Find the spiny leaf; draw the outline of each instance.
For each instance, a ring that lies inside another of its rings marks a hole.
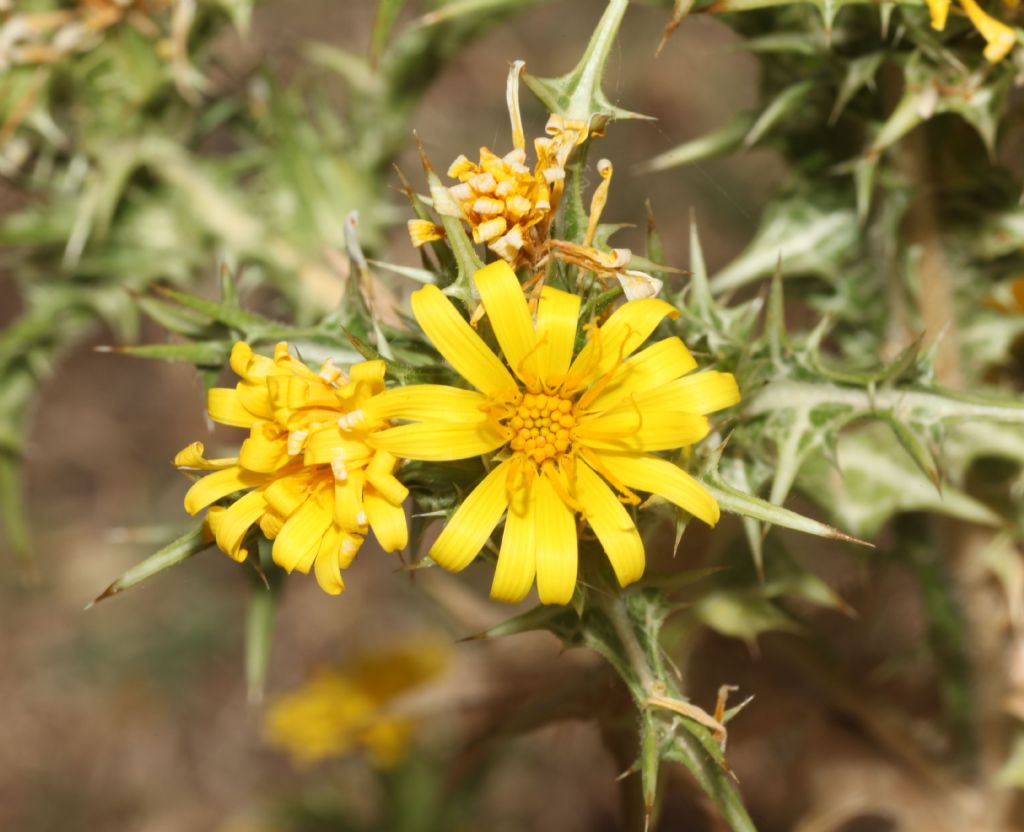
[[[780,121],[796,110],[815,87],[816,82],[812,80],[805,80],[791,85],[780,92],[760,114],[746,135],[743,142],[744,147],[749,148],[755,144]]]
[[[204,521],[197,524],[187,532],[148,558],[128,570],[109,586],[88,605],[87,609],[96,603],[133,587],[153,576],[191,557],[211,545],[211,540],[205,535]]]
[[[755,116],[750,113],[739,113],[722,128],[684,143],[671,150],[665,152],[648,161],[637,166],[638,172],[645,173],[655,172],[677,167],[711,158],[731,152],[739,148],[755,122]]]
[[[628,0],[609,0],[608,5],[594,32],[580,61],[575,68],[565,75],[557,78],[542,78],[526,74],[524,80],[526,84],[550,112],[600,128],[603,122],[614,119],[649,118],[617,107],[606,98],[601,86],[607,60],[623,17],[628,6]]]
[[[869,547],[873,545],[846,534],[828,525],[736,489],[717,479],[707,479],[704,484],[719,504],[725,511],[753,518],[768,523],[821,537],[859,544]]]
[[[190,309],[202,313],[227,326],[240,331],[252,337],[263,329],[275,326],[274,322],[255,313],[222,302],[212,301],[168,288],[159,287],[155,290],[165,297],[169,298]]]
[[[855,58],[847,63],[846,72],[837,92],[836,99],[829,117],[828,124],[835,124],[849,102],[860,89],[873,81],[885,57],[885,52],[875,52]]]
[[[231,352],[232,342],[226,341],[198,341],[190,343],[158,344],[127,346],[99,346],[95,348],[96,352],[121,354],[134,357],[172,362],[179,362],[219,368],[226,364]]]
[[[717,761],[707,753],[705,746],[697,738],[687,734],[681,734],[667,745],[663,752],[665,759],[680,763],[688,769],[705,792],[715,804],[733,832],[757,832],[744,806],[742,798],[738,792],[735,782]],[[714,742],[709,735],[707,742]]]

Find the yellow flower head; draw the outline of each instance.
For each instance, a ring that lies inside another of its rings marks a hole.
[[[345,588],[339,571],[350,564],[370,528],[386,551],[400,550],[407,545],[407,528],[402,504],[408,492],[393,475],[398,460],[390,453],[367,444],[372,428],[363,417],[362,408],[384,389],[384,362],[370,361],[354,364],[347,375],[327,361],[318,374],[290,354],[286,343],[277,344],[273,359],[255,354],[247,344],[239,341],[232,350],[231,367],[242,379],[234,388],[214,388],[209,391],[208,410],[214,422],[250,429],[237,458],[205,460],[202,443],[194,443],[176,455],[175,464],[182,468],[214,471],[198,480],[185,495],[185,508],[192,514],[235,492],[248,492],[227,508],[211,506],[207,520],[220,548],[237,561],[244,561],[248,554],[242,543],[254,523],[273,541],[273,560],[288,572],[313,570],[321,587],[330,594],[338,594]]]
[[[706,414],[736,403],[740,397],[733,375],[714,371],[687,376],[697,364],[679,337],[668,337],[636,352],[663,319],[679,314],[670,304],[653,297],[629,302],[614,312],[602,326],[589,328],[587,344],[573,357],[581,298],[549,287],[542,290],[534,321],[513,270],[501,260],[477,272],[473,279],[506,362],[493,353],[437,287],[428,285],[411,296],[416,321],[440,352],[476,390],[430,385],[399,387],[374,398],[364,409],[376,419],[401,419],[411,422],[375,433],[369,441],[376,447],[406,458],[441,461],[487,455],[497,464],[458,508],[429,552],[445,569],[461,570],[477,556],[504,515],[505,525],[491,595],[510,603],[523,599],[535,580],[543,603],[567,603],[572,596],[577,576],[577,513],[589,523],[608,556],[621,586],[637,580],[644,571],[644,550],[639,533],[623,503],[640,503],[633,489],[658,494],[712,525],[720,514],[715,500],[698,482],[674,464],[653,454],[694,444],[710,432]]]
[[[416,723],[410,717],[386,712],[388,707],[400,697],[440,675],[447,665],[449,653],[447,646],[436,640],[408,644],[392,650],[363,656],[348,667],[322,671],[313,676],[302,688],[278,699],[268,710],[264,733],[269,744],[285,751],[299,764],[309,764],[348,753],[360,747],[365,748],[377,766],[386,768],[398,763],[406,753]]]

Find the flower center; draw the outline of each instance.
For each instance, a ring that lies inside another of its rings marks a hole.
[[[572,442],[571,432],[576,423],[573,413],[574,401],[555,395],[527,393],[505,424],[515,433],[510,441],[511,449],[541,463],[567,452]]]

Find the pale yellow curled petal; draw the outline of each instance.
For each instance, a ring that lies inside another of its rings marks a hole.
[[[960,0],[965,12],[977,30],[988,43],[984,51],[985,58],[994,64],[1005,58],[1013,48],[1017,40],[1015,30],[1011,27],[992,17],[985,12],[975,0]]]
[[[557,385],[568,371],[572,357],[577,329],[580,304],[580,296],[545,286],[542,290],[537,313],[537,359],[541,380],[551,386]]]
[[[339,562],[339,550],[337,546],[330,548],[325,548],[318,552],[314,564],[314,573],[317,581],[323,591],[330,595],[339,595],[344,591],[345,585],[341,575],[341,568]]]
[[[260,419],[245,408],[235,388],[212,388],[208,391],[207,400],[207,409],[212,420],[226,425],[249,428]]]
[[[535,334],[529,310],[519,281],[511,267],[503,260],[498,260],[475,272],[473,280],[478,290],[489,321],[508,364],[520,378],[536,377],[536,373],[530,373],[526,363],[531,358],[535,359]]]
[[[250,527],[259,519],[267,506],[261,490],[255,490],[246,494],[222,512],[218,513],[217,527],[215,532],[217,545],[226,553],[237,561],[245,561],[246,551],[241,548],[241,544]]]
[[[412,294],[411,303],[414,315],[426,335],[442,355],[462,377],[483,393],[490,394],[502,392],[516,387],[515,381],[498,357],[494,354],[461,316],[452,304],[436,286],[428,285]]]
[[[658,495],[712,526],[718,522],[720,515],[718,504],[700,482],[673,463],[657,457],[599,452],[599,459],[617,479],[630,488]]]
[[[489,423],[454,423],[424,422],[399,426],[374,433],[367,440],[375,448],[386,450],[398,457],[409,459],[429,461],[443,461],[463,459],[491,452],[505,443],[506,438]]]
[[[370,527],[373,531],[382,549],[386,552],[400,551],[406,548],[408,541],[408,532],[404,510],[401,504],[394,504],[380,495],[372,487],[367,487],[364,493],[364,505]]]
[[[578,568],[577,537],[574,513],[563,501],[545,474],[536,478],[534,485],[536,492],[536,531],[536,566],[538,595],[543,604],[567,604],[571,599],[575,588]]]
[[[237,465],[237,457],[228,458],[206,459],[204,455],[204,445],[200,442],[193,442],[177,454],[174,459],[174,465],[180,468],[192,470],[220,470]]]
[[[311,497],[288,519],[274,541],[272,552],[274,562],[289,573],[313,552],[319,549],[323,536],[333,520],[331,513]]]
[[[927,0],[927,4],[929,9],[931,20],[931,25],[934,30],[941,31],[945,28],[951,3],[951,0]]]
[[[608,410],[617,403],[632,395],[659,388],[696,368],[697,363],[688,349],[680,338],[673,336],[656,342],[632,356],[617,369],[602,393],[589,404],[587,411],[594,412]]]
[[[732,374],[716,371],[707,371],[677,379],[658,388],[637,395],[634,400],[637,407],[645,414],[654,411],[668,411],[694,413],[704,415],[718,411],[736,404],[740,401],[740,394],[735,378]]]
[[[412,243],[415,247],[419,247],[427,243],[439,240],[444,238],[445,234],[443,227],[428,220],[420,219],[412,219],[407,221],[407,227],[410,239]]]
[[[618,451],[651,451],[670,450],[694,444],[707,436],[710,426],[706,418],[698,414],[660,411],[654,412],[644,412],[639,409],[620,406],[615,412],[582,419],[574,431],[575,438],[582,444],[591,448]]]
[[[506,97],[510,116],[513,147],[518,150],[525,150],[526,145],[520,109],[519,96],[519,77],[525,65],[525,61],[517,60],[511,66],[507,82]]]
[[[510,603],[520,602],[529,592],[536,576],[535,507],[531,485],[524,485],[514,490],[508,509],[498,560],[489,596],[497,600]]]
[[[369,422],[386,421],[393,419],[420,421],[466,422],[470,423],[484,421],[487,417],[483,409],[488,403],[487,397],[476,391],[441,385],[423,384],[393,388],[369,399],[363,406],[365,417]]]
[[[615,311],[583,348],[570,369],[571,376],[589,372],[592,377],[601,376],[614,368],[618,362],[632,354],[649,336],[665,317],[676,318],[680,313],[670,304],[658,298],[646,298],[625,303]]]
[[[607,484],[586,463],[579,461],[576,467],[576,496],[584,509],[586,519],[597,536],[612,566],[620,585],[626,586],[636,581],[643,575],[645,563],[644,546],[636,527],[628,512]]]
[[[189,514],[194,515],[210,504],[232,493],[254,487],[264,482],[266,478],[235,466],[206,475],[191,486],[184,499],[184,507]]]
[[[429,551],[430,557],[443,567],[451,571],[459,571],[466,567],[479,553],[486,543],[508,505],[506,485],[510,461],[505,461],[492,470],[476,487],[456,510]]]
[[[384,450],[378,450],[365,470],[367,482],[373,486],[379,496],[396,506],[400,506],[409,494],[408,490],[393,474],[398,462],[395,456]]]

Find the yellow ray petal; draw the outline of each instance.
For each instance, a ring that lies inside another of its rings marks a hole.
[[[509,603],[516,603],[524,599],[532,587],[536,572],[535,530],[536,522],[532,487],[525,485],[515,491],[507,513],[499,556],[490,592],[493,599]]]
[[[270,400],[266,379],[257,382],[241,381],[235,387],[239,401],[243,408],[261,420],[270,421],[274,420],[274,415]]]
[[[288,463],[287,440],[278,427],[270,423],[259,423],[252,428],[249,437],[242,444],[239,455],[239,465],[250,471],[265,473],[271,473]]]
[[[645,298],[625,303],[619,307],[601,327],[595,337],[591,338],[580,352],[570,369],[570,376],[589,375],[590,379],[599,377],[615,367],[616,363],[632,354],[647,338],[666,316],[676,318],[680,313],[670,304],[658,298]]]
[[[207,408],[211,419],[222,424],[248,428],[258,421],[258,417],[245,408],[235,388],[212,388],[208,391],[207,400]]]
[[[321,538],[319,546],[312,548],[302,560],[295,564],[294,570],[306,575],[313,568],[317,558],[323,554],[329,558],[331,552],[337,552],[342,534],[332,525],[329,525]]]
[[[330,425],[310,433],[306,441],[304,451],[304,464],[309,465],[330,464],[339,458],[346,462],[361,462],[372,456],[372,449],[363,441],[350,438],[349,433],[343,433],[337,425]]]
[[[416,421],[472,422],[485,421],[486,415],[481,408],[487,404],[487,397],[476,391],[441,385],[425,384],[397,387],[380,394],[367,401],[363,408],[367,420],[371,422],[404,419]]]
[[[682,376],[696,368],[697,363],[683,341],[677,337],[670,337],[656,342],[628,359],[616,370],[604,391],[587,408],[591,413],[607,410],[630,395],[657,388]]]
[[[668,411],[694,413],[704,415],[718,411],[736,404],[740,401],[740,393],[733,374],[716,371],[707,371],[675,380],[659,388],[637,395],[634,400],[637,407],[645,414],[655,411]]]
[[[189,514],[194,515],[210,504],[234,492],[254,487],[265,481],[266,477],[246,471],[237,466],[217,471],[207,475],[193,484],[184,498],[184,507]]]
[[[551,386],[558,384],[568,371],[572,357],[577,329],[580,304],[581,300],[579,296],[545,286],[542,290],[537,315],[537,360],[542,381]]]
[[[400,551],[406,548],[408,541],[408,533],[405,512],[401,504],[394,504],[380,495],[371,486],[364,491],[364,505],[370,527],[373,531],[382,549],[386,552]]]
[[[464,459],[490,452],[504,444],[506,440],[490,423],[468,424],[454,424],[434,422],[426,422],[399,426],[375,433],[366,440],[374,447],[388,451],[398,457],[417,460],[440,461]]]
[[[706,418],[697,414],[661,411],[647,412],[633,408],[620,407],[613,413],[584,417],[574,431],[574,435],[578,441],[591,448],[618,451],[654,451],[675,449],[696,443],[708,434],[710,427]]]
[[[267,487],[264,492],[264,496],[270,508],[284,518],[288,518],[299,509],[309,496],[310,477],[305,472],[292,476],[275,478]]]
[[[400,506],[409,494],[408,490],[393,474],[398,462],[397,458],[385,450],[378,450],[365,470],[367,481],[375,490],[379,496],[396,506]]]
[[[948,16],[951,0],[927,0],[927,4],[930,12],[932,29],[939,31],[944,30]]]
[[[218,515],[216,534],[217,545],[226,553],[238,562],[246,558],[246,551],[241,548],[241,544],[250,527],[255,523],[266,508],[266,504],[262,491],[256,490],[246,494]]]
[[[509,366],[521,377],[536,377],[536,372],[530,372],[531,368],[524,365],[524,361],[528,364],[536,362],[534,347],[536,342],[534,330],[528,307],[519,281],[511,267],[504,260],[498,260],[475,272],[473,278],[492,327]]]
[[[680,507],[713,527],[719,520],[720,512],[717,502],[700,482],[673,463],[657,457],[599,452],[599,458],[612,474],[626,485],[637,490],[658,495]]]
[[[193,442],[177,454],[174,459],[174,465],[180,468],[195,470],[220,470],[237,465],[237,457],[229,458],[205,459],[204,454],[204,445],[200,442]]]
[[[412,294],[411,303],[415,317],[429,339],[449,363],[471,384],[485,394],[496,393],[517,387],[516,383],[498,357],[494,354],[461,316],[452,304],[436,286],[428,285]]]
[[[349,472],[347,478],[342,482],[335,482],[334,489],[334,523],[341,531],[352,533],[362,531],[367,524],[368,519],[365,515],[364,502],[364,492],[365,476],[363,470],[356,469]]]
[[[562,501],[546,475],[540,475],[534,482],[536,505],[536,565],[538,595],[543,604],[567,604],[571,599],[575,588],[578,565],[576,525],[573,511]]]
[[[311,496],[286,522],[274,541],[272,552],[274,562],[290,573],[297,565],[307,559],[311,553],[319,550],[323,537],[333,518],[330,512]]]
[[[987,42],[984,52],[986,59],[993,63],[997,63],[1005,58],[1013,48],[1016,42],[1016,33],[1013,28],[992,17],[985,12],[975,0],[961,0],[961,5],[974,26]]]
[[[314,565],[314,570],[316,579],[321,588],[328,594],[333,595],[341,594],[346,589],[341,574],[339,562],[339,549],[335,547],[318,552]]]
[[[576,496],[585,509],[586,519],[593,529],[612,565],[620,585],[625,586],[638,580],[643,574],[645,563],[644,546],[632,518],[606,483],[586,463],[579,461],[576,470]]]
[[[476,487],[456,510],[429,551],[429,556],[443,567],[451,571],[461,571],[475,558],[486,543],[508,505],[506,482],[511,461],[505,461],[492,470]]]

